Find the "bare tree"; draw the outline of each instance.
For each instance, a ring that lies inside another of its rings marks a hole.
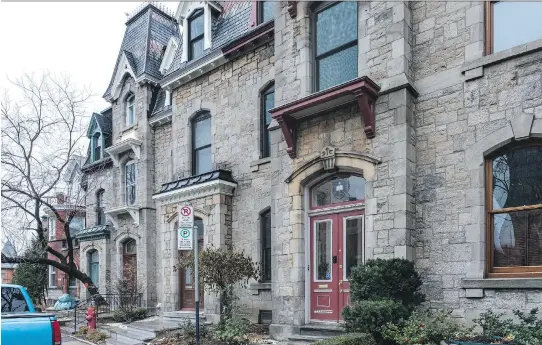
[[[1,162],[3,167],[1,188],[2,206],[2,214],[14,219],[16,224],[4,222],[3,229],[8,234],[25,233],[19,238],[26,239],[35,236],[44,247],[41,255],[30,257],[7,257],[2,253],[2,262],[19,263],[28,262],[46,264],[54,267],[81,281],[92,295],[98,294],[98,290],[88,275],[77,268],[74,258],[74,233],[70,231],[70,223],[84,208],[85,198],[97,184],[86,181],[85,188],[77,180],[78,176],[65,176],[72,163],[83,155],[86,146],[85,129],[88,123],[88,118],[85,114],[85,105],[91,95],[88,90],[77,88],[67,76],[57,76],[45,73],[39,76],[26,75],[12,82],[18,95],[16,101],[7,95],[2,99],[0,107],[2,118],[2,145]],[[42,219],[44,209],[61,223],[67,246],[67,251],[60,252],[47,244],[47,228]],[[61,216],[51,197],[59,192],[65,195],[63,211],[67,209],[65,216]]]

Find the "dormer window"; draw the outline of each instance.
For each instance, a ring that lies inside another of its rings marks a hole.
[[[203,55],[204,47],[204,13],[203,9],[199,9],[194,11],[188,19],[188,61],[192,60],[197,59]]]
[[[102,142],[100,133],[95,133],[93,136],[92,140],[93,144],[93,161],[97,161],[101,159],[102,157]]]
[[[126,98],[126,126],[130,126],[134,124],[135,120],[135,96],[132,94]]]
[[[258,25],[266,22],[274,18],[274,7],[275,5],[273,1],[259,1],[257,4],[257,19]]]

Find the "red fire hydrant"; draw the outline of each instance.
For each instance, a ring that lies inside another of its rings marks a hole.
[[[97,319],[95,309],[94,307],[88,307],[85,318],[87,320],[88,326],[88,327],[92,329],[96,329],[96,325]]]

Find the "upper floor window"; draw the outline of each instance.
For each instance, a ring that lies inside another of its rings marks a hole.
[[[363,201],[365,198],[365,180],[363,177],[352,175],[338,175],[325,181],[316,186],[312,189],[311,204],[312,207],[322,207],[330,205],[340,204],[359,201]]]
[[[92,138],[93,154],[93,161],[97,161],[101,159],[102,157],[102,142],[100,133],[95,133]]]
[[[193,150],[192,155],[192,171],[194,175],[196,175],[211,171],[212,169],[211,142],[211,116],[209,112],[199,114],[195,119],[192,120],[192,146]]]
[[[487,216],[486,224],[488,228],[487,236],[488,256],[487,261],[490,276],[532,276],[536,274],[542,275],[542,182],[542,143],[528,143],[507,148],[486,159],[486,186],[488,190],[486,202]]]
[[[486,3],[486,46],[485,44],[486,54],[492,54],[504,50],[542,38],[542,8],[542,2],[503,2],[492,1]]]
[[[196,59],[203,55],[204,47],[204,9],[198,9],[189,17],[188,22],[188,43],[189,47],[188,54],[188,60]]]
[[[49,240],[55,240],[56,236],[56,219],[54,215],[53,215],[48,218],[49,225],[48,223]]]
[[[49,287],[52,288],[56,288],[56,283],[57,285],[56,278],[56,268],[53,266],[49,266]]]
[[[133,125],[135,121],[135,96],[132,94],[126,98],[126,125],[129,126]]]
[[[271,121],[271,115],[268,111],[274,107],[274,84],[265,89],[262,93],[260,98],[261,102],[261,108],[260,112],[261,120],[260,128],[261,154],[261,158],[270,157],[270,147],[271,145],[269,131],[268,127]]]
[[[315,91],[323,90],[348,81],[358,77],[358,45],[357,2],[346,1],[337,3],[325,4],[318,6],[314,9],[314,20],[315,42],[314,46],[315,68]]]
[[[99,225],[104,225],[105,223],[104,202],[104,191],[102,188],[96,195],[96,213],[97,219],[96,224]]]
[[[134,205],[136,198],[136,170],[137,166],[135,162],[130,162],[125,165],[125,197],[126,205]]]
[[[261,247],[261,255],[262,277],[262,281],[267,282],[271,281],[271,213],[269,209],[260,214]]]
[[[258,24],[264,23],[274,18],[274,9],[275,3],[272,1],[258,1],[257,6],[257,18]]]

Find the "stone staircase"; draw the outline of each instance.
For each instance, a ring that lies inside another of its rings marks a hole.
[[[321,340],[341,335],[345,333],[344,329],[341,324],[333,323],[311,323],[299,327],[299,333],[293,335],[288,338],[288,345],[304,345],[312,343]]]

